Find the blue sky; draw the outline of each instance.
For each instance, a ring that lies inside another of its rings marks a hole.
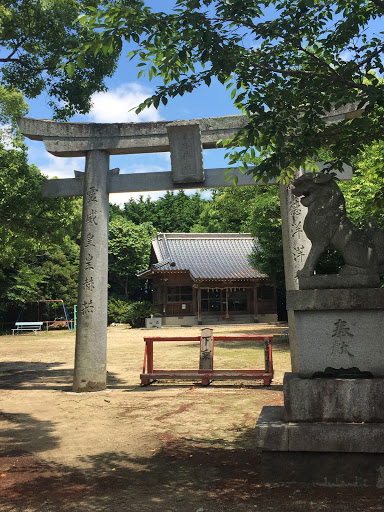
[[[161,105],[157,110],[152,107],[144,111],[138,116],[131,110],[155,91],[156,84],[160,84],[160,81],[149,81],[147,77],[143,76],[137,79],[138,71],[143,68],[136,68],[136,62],[131,61],[125,57],[128,50],[123,53],[117,70],[113,77],[106,80],[108,91],[95,94],[92,99],[93,107],[88,115],[76,115],[70,120],[78,122],[146,122],[150,121],[190,119],[237,114],[241,113],[233,105],[228,91],[218,82],[212,81],[211,87],[203,86],[189,94],[169,100],[167,106]],[[65,158],[55,157],[46,152],[43,142],[27,141],[29,149],[29,160],[40,168],[43,174],[49,177],[70,178],[74,176],[73,170],[84,170],[85,158]],[[171,171],[169,153],[111,156],[111,168],[119,167],[121,173],[153,172],[158,171]],[[46,96],[42,95],[35,99],[28,101],[29,107],[28,117],[43,119],[51,119],[52,115]],[[212,150],[204,150],[204,165],[205,169],[225,166],[224,150],[216,149]],[[122,204],[131,197],[136,198],[141,194],[111,194],[109,200],[113,203]],[[149,193],[152,198],[156,198],[164,194],[164,192]],[[149,195],[145,191],[144,196]]]

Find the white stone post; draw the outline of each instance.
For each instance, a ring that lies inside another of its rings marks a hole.
[[[107,186],[108,182],[109,154],[104,151],[96,150],[87,152],[84,181],[82,229],[78,297],[78,313],[73,391],[78,392],[100,391],[106,388],[107,315],[108,297],[107,287],[108,281],[108,236],[109,214],[109,199]]]
[[[199,370],[213,370],[213,330],[210,328],[205,328],[201,330],[200,358],[199,365]]]

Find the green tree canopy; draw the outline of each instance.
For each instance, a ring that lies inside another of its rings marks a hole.
[[[160,232],[189,232],[199,217],[205,202],[201,197],[199,191],[189,196],[182,190],[177,193],[168,190],[163,196],[153,202],[149,197],[145,199],[141,196],[138,201],[132,199],[124,205],[124,209],[123,213],[125,218],[137,224],[145,222],[149,222]]]
[[[42,199],[42,183],[45,178],[36,166],[27,164],[27,151],[18,138],[12,140],[12,146],[8,150],[0,140],[0,249],[1,253],[0,270],[0,316],[14,321],[15,308],[26,301],[35,300],[51,294],[60,293],[67,302],[76,297],[74,281],[77,269],[78,246],[75,241],[80,230],[81,220],[81,205],[79,199],[58,198]]]
[[[362,226],[368,222],[373,216],[381,227],[384,227],[384,146],[384,142],[378,142],[365,147],[364,149],[355,160],[355,165],[354,178],[350,184],[346,183],[341,185],[348,207],[348,214],[357,225]]]
[[[251,228],[250,221],[250,216],[252,205],[258,193],[258,187],[253,187],[231,187],[212,190],[212,199],[204,203],[201,213],[195,224],[191,228],[191,232],[207,232],[212,233],[219,232],[226,233],[249,232]]]
[[[167,104],[168,98],[190,92],[201,84],[211,85],[213,78],[228,86],[234,104],[249,117],[249,124],[230,144],[244,149],[232,152],[231,163],[240,160],[250,164],[257,152],[263,157],[253,172],[261,178],[277,177],[282,170],[302,165],[310,158],[316,159],[323,148],[329,149],[331,166],[340,168],[362,149],[364,145],[384,138],[384,85],[375,75],[384,73],[384,4],[383,0],[266,0],[262,3],[251,0],[176,0],[174,10],[168,13],[143,10],[139,15],[133,7],[139,2],[112,1],[80,18],[83,25],[101,31],[101,42],[87,44],[90,51],[122,46],[122,40],[140,44],[130,54],[140,59],[141,74],[147,71],[149,78],[161,76],[164,84],[142,104],[139,110],[151,105]],[[348,104],[357,109],[365,109],[363,115],[334,124],[325,124],[322,117]]]
[[[7,150],[0,142],[0,242],[2,258],[0,263],[5,267],[10,267],[19,260],[43,252],[49,244],[60,242],[65,234],[74,230],[73,225],[80,222],[80,210],[78,200],[57,198],[42,199],[42,183],[45,178],[37,167],[27,163],[27,153],[23,146]]]
[[[5,125],[9,124],[12,128],[16,127],[16,117],[26,115],[28,112],[28,106],[24,99],[23,94],[18,90],[8,86],[4,87],[0,85],[0,125]]]
[[[29,98],[34,98],[45,90],[49,97],[49,103],[58,119],[63,119],[77,112],[86,113],[90,108],[90,98],[93,93],[104,89],[104,78],[111,75],[115,69],[118,55],[112,46],[96,57],[92,52],[78,56],[76,70],[71,63],[67,68],[67,74],[61,67],[61,56],[68,50],[79,46],[86,41],[97,39],[98,34],[88,27],[75,21],[85,6],[96,6],[98,2],[91,0],[2,0],[0,7],[0,85],[7,86],[20,90]]]
[[[151,239],[157,234],[151,223],[145,223],[137,225],[120,215],[116,215],[110,220],[109,239],[109,283],[114,294],[130,298],[135,298],[144,284],[138,279],[136,275],[140,270],[144,270],[148,267],[151,243]]]

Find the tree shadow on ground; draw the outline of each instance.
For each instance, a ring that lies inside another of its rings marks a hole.
[[[1,510],[10,512],[15,510],[73,512],[83,510],[89,512],[111,510],[115,512],[195,512],[201,508],[205,512],[248,512],[253,509],[262,512],[301,512],[330,510],[334,512],[382,510],[382,489],[325,488],[308,486],[277,485],[261,481],[259,469],[263,463],[262,454],[253,449],[245,449],[244,445],[251,434],[248,429],[240,433],[235,446],[230,449],[225,447],[225,441],[220,439],[199,442],[185,438],[173,438],[170,433],[159,434],[163,446],[157,450],[149,450],[148,455],[132,458],[128,452],[107,452],[78,459],[83,468],[52,464],[41,464],[37,458],[20,457],[9,470],[9,484],[4,487],[0,498]]]
[[[64,363],[60,362],[36,362],[12,361],[10,362],[0,363],[0,389],[4,389],[14,390],[23,389],[28,390],[33,389],[50,390],[59,390],[68,392],[72,390],[73,373],[73,369],[61,368]],[[120,387],[124,389],[126,387],[123,380],[119,379],[114,373],[108,372],[107,377],[108,387],[115,388]]]
[[[7,413],[0,411],[0,452],[2,457],[7,456],[18,456],[30,452],[32,442],[35,451],[39,452],[53,449],[59,445],[59,438],[54,434],[55,426],[54,422],[37,420],[30,415],[25,413]]]

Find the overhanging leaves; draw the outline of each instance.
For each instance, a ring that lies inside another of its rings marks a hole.
[[[138,112],[147,107],[166,103],[167,99],[190,92],[202,84],[210,85],[214,77],[223,85],[231,78],[230,97],[238,109],[249,116],[249,125],[229,143],[227,147],[244,147],[245,151],[232,152],[232,161],[251,163],[252,157],[248,150],[254,148],[262,157],[262,162],[256,162],[255,172],[258,178],[268,179],[279,175],[282,169],[303,165],[308,158],[316,158],[325,147],[329,150],[331,166],[339,168],[359,152],[364,145],[384,137],[384,85],[377,78],[384,70],[383,56],[384,50],[384,3],[380,0],[311,0],[266,0],[262,5],[251,0],[178,0],[171,13],[155,12],[147,8],[138,9],[138,2],[113,2],[90,14],[87,23],[89,29],[98,28],[103,46],[112,38],[115,47],[121,47],[123,40],[137,43],[138,47],[130,52],[131,57],[139,59],[151,76],[161,77],[164,84],[138,108]],[[360,119],[348,120],[334,125],[324,124],[323,117],[338,108],[353,104],[365,106],[366,112]]]

